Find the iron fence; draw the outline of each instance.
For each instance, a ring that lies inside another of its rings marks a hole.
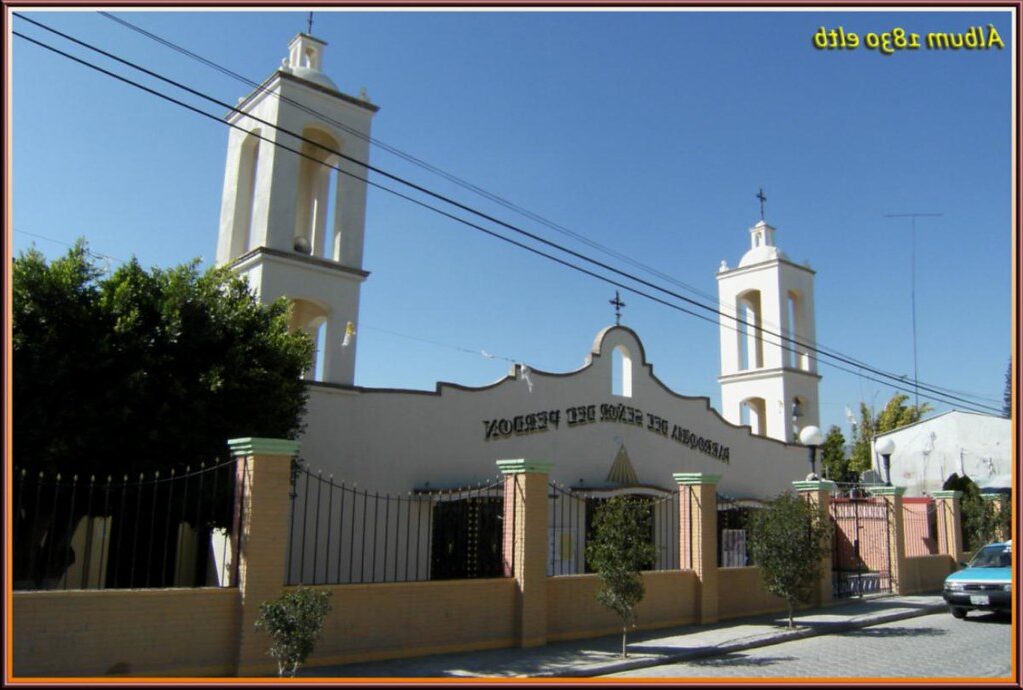
[[[548,499],[548,547],[547,576],[575,575],[593,572],[586,559],[586,546],[593,533],[593,518],[598,507],[611,496],[607,491],[577,490],[550,481]],[[679,496],[677,491],[666,495],[630,494],[635,498],[647,501],[651,516],[649,541],[657,548],[654,560],[641,569],[648,570],[679,569]]]
[[[764,506],[761,502],[750,499],[739,500],[722,494],[717,494],[717,563],[718,567],[742,567],[754,565],[751,552],[747,545],[749,513]]]
[[[370,492],[298,466],[293,473],[286,580],[290,584],[349,584],[416,581],[504,576],[503,482],[446,490],[410,492],[403,496]]]
[[[13,588],[20,590],[145,588],[216,586],[233,586],[238,544],[233,535],[237,534],[245,482],[236,482],[236,463],[232,460],[209,466],[153,474],[100,479],[76,475],[36,473],[16,468],[14,472],[13,551]]]

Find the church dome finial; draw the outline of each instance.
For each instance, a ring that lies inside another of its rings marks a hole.
[[[289,44],[289,54],[285,61],[282,70],[306,80],[331,89],[337,92],[338,88],[329,77],[322,72],[322,61],[324,49],[327,43],[307,33],[298,33]]]

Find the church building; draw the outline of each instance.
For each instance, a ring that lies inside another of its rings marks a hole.
[[[696,472],[720,476],[719,491],[735,498],[766,499],[785,490],[808,473],[807,449],[796,441],[798,428],[819,424],[814,332],[813,271],[790,261],[775,244],[775,229],[762,220],[750,228],[751,247],[734,269],[719,269],[722,412],[712,409],[709,398],[673,392],[658,379],[638,333],[617,324],[597,332],[579,370],[547,373],[516,364],[506,376],[483,388],[440,382],[433,391],[376,389],[356,385],[354,379],[361,287],[370,275],[363,265],[366,201],[365,169],[355,161],[368,161],[371,123],[379,108],[363,98],[343,94],[323,70],[326,43],[305,33],[295,36],[283,64],[232,111],[216,261],[245,277],[263,302],[285,296],[293,305],[292,324],[319,342],[318,361],[308,369],[309,397],[300,457],[310,469],[386,494],[422,493],[492,480],[502,458],[551,463],[550,479],[569,490],[610,496],[617,492],[666,497],[678,489],[673,473]]]

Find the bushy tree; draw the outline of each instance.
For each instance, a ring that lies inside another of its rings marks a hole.
[[[627,629],[634,620],[634,608],[642,599],[645,593],[640,570],[653,561],[656,555],[655,547],[649,540],[652,515],[648,504],[642,500],[625,496],[614,496],[597,509],[594,518],[592,535],[586,547],[587,562],[595,569],[601,583],[596,600],[619,616],[622,624],[622,657],[627,657]]]
[[[288,331],[288,306],[283,300],[262,306],[241,279],[222,268],[200,272],[196,261],[176,268],[144,270],[134,259],[107,276],[94,262],[83,240],[64,256],[49,262],[35,249],[15,258],[12,265],[14,466],[35,476],[40,472],[104,479],[172,471],[227,458],[227,438],[253,436],[296,438],[307,398],[301,374],[312,356],[312,344],[306,335]],[[49,505],[35,506],[39,520],[16,520],[15,544],[32,545],[45,538],[55,553],[66,553],[71,529],[88,508],[79,500],[71,520],[48,526]],[[42,566],[51,572],[18,573],[17,577],[38,582],[63,572],[67,564],[59,558]]]
[[[953,473],[943,484],[943,490],[953,490],[961,492],[960,501],[961,525],[964,551],[969,554],[1002,536],[1007,539],[1011,533],[1011,508],[1006,501],[1001,511],[996,510],[994,503],[984,499],[978,486],[968,477]]]
[[[829,480],[841,482],[847,481],[846,475],[848,474],[849,462],[845,452],[845,439],[838,425],[832,425],[829,429],[824,441],[820,447],[821,455],[821,464],[825,475]]]
[[[795,603],[809,603],[820,584],[822,559],[829,553],[832,528],[827,520],[822,519],[818,508],[790,492],[785,492],[769,502],[765,508],[751,513],[748,522],[749,542],[754,561],[761,568],[765,589],[785,600],[788,608],[788,628],[794,627],[793,615]]]
[[[893,396],[876,418],[864,403],[860,403],[860,421],[857,427],[857,436],[853,447],[849,465],[850,470],[860,473],[871,468],[874,456],[873,443],[876,436],[919,421],[923,415],[932,410],[932,406],[928,402],[918,405],[907,405],[908,395],[900,393]]]
[[[277,660],[279,677],[294,677],[299,666],[304,663],[313,649],[322,630],[324,621],[331,608],[329,601],[330,592],[316,591],[299,586],[294,591],[284,592],[278,599],[261,603],[259,616],[255,622],[255,627],[265,631],[272,642],[268,654]]]

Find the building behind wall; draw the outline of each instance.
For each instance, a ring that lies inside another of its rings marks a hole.
[[[907,487],[906,496],[923,496],[941,490],[945,481],[953,474],[967,476],[983,490],[1011,490],[1011,480],[1014,469],[1012,450],[1012,425],[1010,419],[987,414],[953,410],[877,436],[878,439],[889,438],[896,444],[890,459],[891,481],[893,485]],[[884,475],[875,456],[875,470]]]

